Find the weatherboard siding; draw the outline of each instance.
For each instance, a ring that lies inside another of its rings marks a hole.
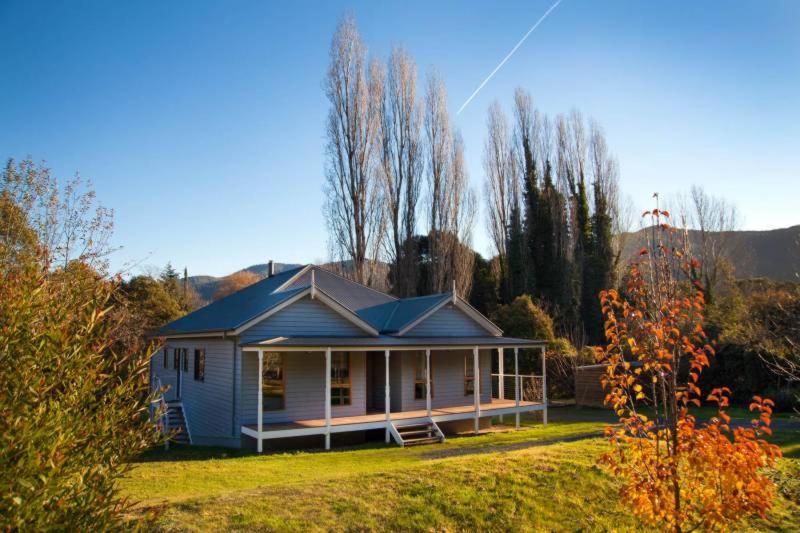
[[[471,318],[450,303],[437,310],[431,315],[415,326],[404,335],[407,337],[435,337],[452,336],[457,337],[486,336],[488,332]]]
[[[473,350],[464,350],[442,351],[431,350],[431,360],[433,391],[432,408],[471,405],[475,402],[473,394],[464,395],[464,371],[465,357],[473,358]],[[402,367],[398,373],[400,378],[399,392],[402,411],[426,409],[426,399],[414,399],[415,352],[397,352],[398,359],[402,359]],[[491,401],[491,364],[492,352],[488,350],[479,350],[480,378],[481,385],[480,394],[482,403],[487,403]]]
[[[234,369],[235,345],[232,340],[218,339],[188,339],[186,340],[170,340],[166,345],[169,352],[169,366],[167,380],[162,379],[162,383],[172,386],[166,397],[170,400],[175,398],[177,373],[172,366],[174,349],[185,349],[188,360],[188,371],[181,370],[181,399],[193,441],[221,443],[223,439],[239,437],[233,422]],[[195,349],[205,349],[205,372],[203,381],[194,380],[195,361],[194,354]]]
[[[285,408],[278,411],[264,411],[263,416],[264,423],[276,423],[325,418],[325,365],[324,352],[283,352],[285,383]],[[257,352],[244,350],[242,358],[242,376],[241,415],[243,424],[256,424],[258,419],[258,359]],[[351,363],[351,406],[332,406],[332,416],[358,416],[366,414],[366,353],[353,351],[350,355]]]
[[[287,336],[367,336],[367,333],[341,315],[324,304],[307,296],[293,303],[242,332],[240,339],[242,343],[260,340],[272,337]]]

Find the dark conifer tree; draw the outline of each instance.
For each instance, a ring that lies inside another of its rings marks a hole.
[[[520,209],[518,205],[514,205],[511,210],[510,223],[507,232],[506,242],[507,256],[506,275],[508,278],[507,288],[508,292],[504,301],[510,302],[516,297],[526,292],[526,256],[525,237]]]

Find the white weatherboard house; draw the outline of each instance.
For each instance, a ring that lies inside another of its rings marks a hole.
[[[159,332],[165,346],[151,358],[151,382],[153,389],[167,388],[164,398],[170,409],[161,422],[174,430],[177,425],[184,440],[194,444],[253,447],[262,452],[264,443],[299,444],[302,436],[304,446],[344,442],[376,433],[401,445],[443,441],[445,432],[488,427],[493,416],[516,415],[517,427],[521,412],[542,411],[545,423],[547,412],[544,356],[541,375],[519,375],[519,348],[545,349],[542,341],[503,337],[500,329],[453,292],[401,300],[341,277],[322,268],[310,265],[270,275],[265,279],[164,326]],[[513,350],[514,368],[509,367]]]

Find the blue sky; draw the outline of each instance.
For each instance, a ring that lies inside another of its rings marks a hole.
[[[497,3],[440,2],[287,3],[245,2],[34,2],[5,0],[0,5],[0,157],[41,159],[64,178],[77,171],[92,180],[103,204],[116,210],[115,268],[128,264],[188,266],[190,273],[221,275],[271,258],[285,263],[324,260],[326,235],[321,214],[324,132],[327,103],[321,88],[332,33],[342,13],[353,13],[371,53],[385,57],[393,44],[403,44],[417,60],[421,74],[434,65],[447,82],[453,113],[550,5],[552,0]],[[621,186],[639,208],[647,208],[654,190],[666,195],[700,184],[738,205],[746,229],[767,229],[800,223],[795,206],[800,187],[800,2],[599,2],[564,0],[455,120],[464,137],[471,180],[478,192],[483,190],[482,152],[487,106],[497,98],[509,111],[515,86],[528,88],[540,110],[554,115],[576,108],[600,121],[621,167]],[[475,228],[474,246],[483,254],[490,250],[482,217]]]

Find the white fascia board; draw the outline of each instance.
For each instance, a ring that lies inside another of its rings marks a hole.
[[[397,332],[396,336],[403,336],[409,331],[432,315],[434,313],[449,303],[450,303],[450,297],[444,298],[438,303],[427,311],[422,315],[407,325]]]
[[[460,297],[455,297],[455,307],[466,314],[470,318],[494,336],[502,336],[502,330],[468,303]],[[416,326],[421,323],[443,307],[448,304],[454,303],[451,298],[446,298],[412,322],[398,331],[397,336],[403,336]]]
[[[354,313],[331,297],[318,287],[315,288],[315,300],[322,302],[329,308],[372,336],[379,336],[378,331],[373,328]],[[312,292],[312,287],[308,287],[286,300],[265,312],[253,318],[237,328],[232,333],[237,336],[250,327],[289,306],[306,296],[309,296]]]
[[[457,297],[455,306],[484,328],[495,336],[501,336],[503,332],[499,327],[477,310],[466,301],[460,297]]]

